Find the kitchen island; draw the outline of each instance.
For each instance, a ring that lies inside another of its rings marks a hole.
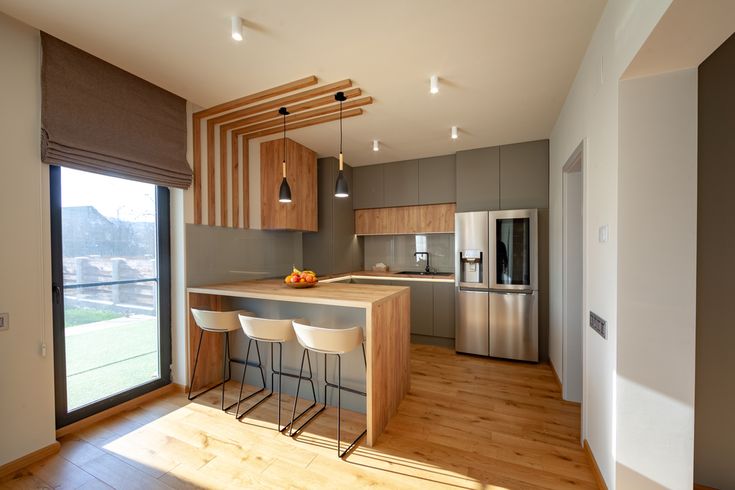
[[[358,325],[364,328],[367,365],[364,380],[366,394],[367,446],[373,446],[410,388],[410,290],[406,287],[348,284],[340,283],[322,284],[306,289],[292,289],[279,280],[260,280],[188,288],[188,307],[223,311],[237,309],[246,309],[264,318],[304,318],[319,326],[342,328]],[[221,380],[222,366],[222,340],[210,334],[205,334],[194,390],[214,384]],[[361,381],[359,373],[363,372],[361,353],[354,353],[343,362],[343,384]],[[188,339],[189,353],[189,379],[200,331],[189,313]],[[284,349],[284,369],[292,371],[300,364],[294,360],[300,357],[300,348],[289,346]],[[324,365],[317,365],[315,376],[321,383]],[[333,377],[332,368],[335,363],[331,361],[329,375]]]

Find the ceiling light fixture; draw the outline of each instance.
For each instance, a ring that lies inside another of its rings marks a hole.
[[[380,151],[379,150],[379,141],[377,140],[373,140],[373,143],[372,148],[374,152]]]
[[[432,75],[430,78],[430,94],[437,94],[439,91],[439,80],[437,75]]]
[[[231,35],[234,40],[240,42],[244,40],[243,33],[243,19],[237,16],[233,16],[231,19]]]
[[[344,160],[342,148],[342,109],[343,103],[347,98],[344,93],[341,91],[335,94],[335,100],[339,101],[340,106],[339,113],[340,134],[339,157],[339,171],[335,187],[335,197],[344,198],[349,196],[348,182],[343,172]]]
[[[451,129],[451,139],[458,139],[458,127],[456,126],[452,126]]]
[[[278,112],[283,116],[283,156],[282,165],[283,177],[279,191],[279,202],[284,203],[288,203],[292,202],[291,190],[286,177],[286,117],[289,113],[285,107],[281,107]]]

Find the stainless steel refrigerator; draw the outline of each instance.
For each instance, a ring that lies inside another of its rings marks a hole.
[[[455,213],[456,327],[455,348],[457,352],[528,361],[538,361],[538,212],[534,209],[521,210],[490,211]]]

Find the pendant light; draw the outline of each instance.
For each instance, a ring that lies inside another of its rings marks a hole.
[[[347,98],[344,93],[340,91],[335,94],[335,100],[339,101],[340,107],[339,113],[340,133],[339,158],[339,171],[335,187],[335,197],[340,198],[344,198],[349,196],[348,182],[343,172],[344,160],[342,148],[342,107],[343,103]]]
[[[289,113],[285,107],[281,107],[278,112],[283,116],[283,158],[282,165],[283,177],[279,191],[279,202],[284,203],[288,203],[292,202],[291,191],[286,176],[286,117]]]

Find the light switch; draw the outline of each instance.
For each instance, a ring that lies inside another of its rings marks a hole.
[[[605,243],[608,241],[609,237],[609,226],[607,225],[603,225],[599,227],[598,234],[598,239],[600,243]]]
[[[9,328],[9,313],[0,313],[0,331],[3,330],[8,330]]]

